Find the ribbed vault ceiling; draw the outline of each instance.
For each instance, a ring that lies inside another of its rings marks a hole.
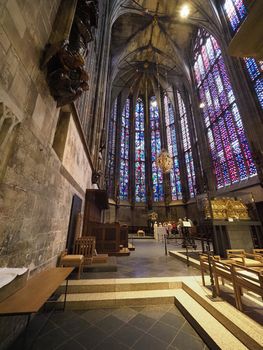
[[[128,90],[133,89],[137,86],[142,86],[144,82],[150,81],[151,87],[158,86],[158,83],[166,88],[172,83],[179,79],[189,80],[189,67],[191,39],[197,27],[202,26],[215,32],[218,27],[218,19],[211,0],[197,0],[187,1],[190,8],[190,16],[186,19],[181,18],[180,13],[181,8],[186,2],[185,0],[117,0],[113,4],[112,13],[114,13],[114,22],[112,27],[111,48],[111,78],[112,86],[115,98],[120,91],[124,89]]]

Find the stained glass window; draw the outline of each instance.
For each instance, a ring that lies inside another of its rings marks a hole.
[[[151,146],[151,155],[152,171],[153,193],[153,201],[164,201],[163,178],[163,174],[161,169],[157,165],[157,158],[161,151],[161,144],[160,125],[160,121],[158,105],[156,97],[152,96],[150,99],[150,124]]]
[[[174,110],[171,102],[166,94],[164,96],[164,109],[165,117],[166,131],[168,150],[169,154],[172,156],[173,162],[173,167],[170,173],[170,178],[171,190],[172,200],[177,200],[182,199],[182,191],[180,175],[179,163],[178,156],[177,141],[175,123],[175,119]]]
[[[114,190],[115,180],[114,176],[115,172],[115,153],[116,133],[116,129],[117,109],[117,99],[115,99],[110,117],[109,124],[108,148],[108,190],[109,196],[113,196],[114,194]]]
[[[192,198],[194,197],[196,193],[195,186],[195,172],[192,152],[191,145],[189,129],[186,110],[184,102],[179,91],[177,91],[177,98],[179,110],[179,115],[182,133],[183,149],[185,161],[187,173],[188,185],[190,197]]]
[[[214,167],[217,184],[217,188],[221,188],[246,179],[256,175],[256,168],[252,158],[247,139],[245,134],[243,125],[229,78],[220,49],[217,42],[214,37],[210,35],[202,29],[199,29],[195,47],[195,61],[194,68],[196,81],[200,99],[205,105],[203,113],[209,145]],[[207,55],[209,58],[207,63]]]
[[[138,98],[136,103],[135,118],[135,202],[142,202],[146,201],[146,190],[145,169],[145,138],[144,133],[145,129],[144,114],[144,104],[142,99]]]
[[[245,58],[244,63],[258,100],[260,106],[263,110],[263,84],[262,69],[263,61],[257,61],[253,58]],[[243,0],[226,0],[224,4],[224,10],[226,14],[227,18],[232,29],[234,34],[240,26],[242,22],[247,16],[247,9]]]
[[[119,192],[119,196],[121,200],[128,200],[129,182],[129,149],[130,127],[130,99],[128,98],[123,109],[121,120],[121,128],[120,151],[120,169]]]

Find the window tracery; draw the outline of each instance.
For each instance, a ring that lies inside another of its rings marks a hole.
[[[256,95],[261,109],[263,109],[263,79],[262,75],[263,67],[263,61],[258,61],[252,57],[244,58],[244,65],[247,72]],[[226,0],[223,7],[227,18],[233,33],[235,33],[238,29],[247,15],[247,9],[244,0]]]
[[[196,82],[200,100],[204,102],[203,115],[216,178],[217,188],[221,188],[241,181],[257,174],[255,165],[253,161],[239,111],[232,88],[219,45],[213,36],[209,34],[203,29],[199,29],[194,51],[195,57],[194,69]]]

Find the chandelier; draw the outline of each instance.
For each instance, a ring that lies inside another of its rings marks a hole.
[[[168,173],[171,171],[173,163],[173,161],[170,155],[167,150],[163,149],[159,155],[158,154],[157,161],[157,166],[161,169],[163,173]]]

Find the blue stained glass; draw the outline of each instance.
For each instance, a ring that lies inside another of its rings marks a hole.
[[[130,118],[130,101],[129,97],[126,101],[122,114],[121,121],[121,128],[120,151],[120,169],[119,192],[119,196],[121,200],[128,200],[129,180],[129,140]]]
[[[109,127],[108,148],[108,175],[107,184],[109,196],[112,197],[114,196],[115,181],[115,148],[116,130],[117,110],[117,99],[115,99],[112,109],[109,121]]]
[[[260,71],[257,63],[255,59],[253,58],[245,58],[244,60],[249,74],[252,81],[254,81],[259,75],[260,77]]]
[[[203,30],[199,30],[195,48],[195,61],[199,63],[199,58],[203,53],[203,47],[209,43],[209,37],[218,58],[216,61],[211,55],[208,55],[210,59],[209,69],[205,72],[202,79],[199,75],[199,80],[196,81],[199,92],[200,100],[206,104],[203,113],[205,124],[207,128],[207,134],[209,145],[214,167],[217,184],[217,188],[221,188],[227,186],[245,179],[256,174],[256,168],[253,160],[237,105],[236,105],[232,87],[229,78],[218,44],[214,38]],[[256,71],[255,66],[250,62],[254,76]],[[206,40],[200,41],[200,36],[207,38]],[[208,45],[207,51],[212,50]],[[198,74],[194,75],[198,80]],[[201,47],[197,45],[201,42]]]
[[[167,137],[168,151],[171,156],[173,160],[173,165],[172,169],[170,173],[170,180],[172,200],[177,200],[182,199],[182,192],[180,176],[179,162],[178,159],[177,141],[175,125],[175,119],[174,110],[171,102],[166,93],[163,100],[164,104],[164,111],[165,115],[166,133]],[[183,108],[180,105],[179,108]]]
[[[136,103],[135,118],[135,202],[144,202],[146,199],[146,190],[145,167],[145,151],[144,128],[144,104],[141,98],[138,98]]]
[[[258,97],[259,102],[262,109],[263,109],[263,78],[258,79],[255,83],[255,90]]]
[[[186,110],[184,102],[179,91],[177,91],[177,100],[179,108],[179,117],[181,126],[182,136],[184,154],[187,172],[188,186],[190,196],[192,199],[195,195],[195,182],[196,180],[194,167],[193,163],[193,159],[191,145],[189,129]]]
[[[163,175],[161,170],[156,163],[158,155],[161,151],[161,145],[160,124],[160,120],[157,100],[155,96],[150,97],[150,123],[151,145],[151,150],[152,170],[153,192],[153,201],[164,201],[163,179]]]
[[[235,33],[247,15],[248,11],[243,0],[226,0],[224,5],[224,9],[230,25],[234,33]],[[261,75],[262,69],[262,61],[257,61],[253,58],[244,58],[245,66],[249,77],[253,85],[253,88],[258,100],[261,109],[263,109],[263,96],[262,79]]]
[[[224,4],[224,9],[228,18],[233,31],[236,31],[240,25],[247,14],[247,11],[245,6],[242,0],[226,0]]]

